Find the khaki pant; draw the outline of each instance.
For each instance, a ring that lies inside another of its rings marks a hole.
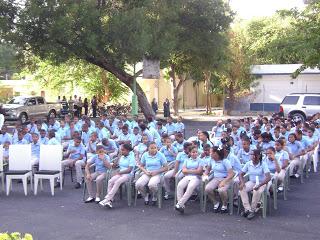
[[[255,184],[254,182],[249,181],[247,182],[246,182],[244,187],[241,191],[240,189],[240,194],[243,205],[245,209],[245,211],[255,211],[257,204],[261,197],[262,193],[263,193],[266,186],[266,185],[261,186],[257,191],[253,190]],[[251,206],[249,202],[248,192],[252,191],[253,189],[252,204],[251,202]]]
[[[91,176],[92,180],[90,180],[86,179],[86,181],[89,197],[94,197],[93,186],[93,182],[95,179],[96,183],[96,197],[100,197],[102,190],[103,186],[103,182],[106,178],[106,173],[96,172],[95,172],[91,174]]]
[[[297,173],[300,174],[302,174],[303,170],[303,163],[307,161],[304,160],[304,156],[300,157],[298,157],[293,159],[293,160],[290,161],[289,168],[289,172],[290,176],[293,176],[294,174],[294,170],[297,166],[298,168]]]
[[[123,174],[121,175],[114,175],[108,182],[108,192],[105,198],[108,201],[113,201],[114,197],[121,185],[122,184],[128,181],[130,181],[129,180],[131,176],[130,174]]]
[[[66,166],[69,166],[73,164],[75,162],[76,177],[76,181],[79,183],[81,183],[84,176],[83,174],[82,167],[86,166],[85,165],[85,161],[83,160],[77,160],[77,161],[73,159],[66,159],[61,162],[63,171]]]
[[[147,184],[150,191],[150,192],[155,193],[157,192],[158,188],[158,184],[160,183],[161,179],[161,178],[160,174],[153,176],[152,177],[145,174],[143,174],[136,182],[136,189],[144,196],[146,195],[146,191],[145,187]]]
[[[313,160],[314,172],[317,172],[317,168],[319,157],[318,153],[319,145],[314,149],[312,156],[313,156]]]
[[[169,193],[171,192],[170,185],[170,180],[175,178],[175,175],[173,175],[174,171],[174,169],[173,169],[171,170],[170,170],[166,173],[164,175],[164,187],[166,192]],[[179,181],[183,176],[183,175],[181,172],[178,177]]]
[[[286,170],[285,169],[281,169],[280,173],[276,172],[275,175],[276,178],[278,182],[278,184],[281,183],[283,183],[285,178]]]
[[[186,177],[182,178],[178,184],[177,189],[177,196],[178,204],[183,207],[184,207],[185,204],[191,196],[194,191],[199,185],[201,182],[201,181],[198,176],[184,176]],[[187,189],[186,190],[186,191],[183,190]]]
[[[216,197],[216,193],[213,191],[218,188],[218,192],[220,196],[222,203],[222,205],[226,206],[227,204],[228,198],[228,194],[227,192],[229,188],[232,181],[227,184],[223,187],[219,188],[219,184],[226,178],[214,178],[206,185],[205,190],[205,192],[208,196],[211,201],[215,204],[217,203]]]

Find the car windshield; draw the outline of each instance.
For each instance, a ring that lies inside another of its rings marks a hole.
[[[7,103],[10,104],[16,104],[23,105],[25,104],[27,99],[24,97],[16,97],[14,98]]]

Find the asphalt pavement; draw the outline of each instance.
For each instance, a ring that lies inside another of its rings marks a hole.
[[[69,176],[66,176],[66,184],[62,191],[55,189],[56,194],[53,198],[50,193],[48,184],[44,184],[44,191],[35,196],[31,194],[24,196],[21,184],[14,184],[12,193],[7,197],[4,193],[0,193],[0,232],[11,232],[15,231],[33,234],[34,239],[48,240],[59,239],[80,239],[139,240],[150,239],[159,240],[170,239],[174,240],[183,239],[216,239],[261,240],[266,239],[297,240],[320,239],[320,178],[319,173],[312,173],[303,185],[297,180],[293,180],[287,201],[282,200],[282,195],[279,195],[278,210],[270,212],[265,220],[260,214],[252,221],[242,218],[236,214],[232,216],[212,213],[210,204],[207,213],[202,213],[199,208],[199,202],[188,202],[185,214],[181,215],[174,210],[172,200],[165,201],[162,210],[152,206],[144,206],[143,200],[139,199],[136,207],[128,207],[125,199],[121,200],[117,197],[112,210],[104,209],[94,203],[86,204],[82,202],[82,189],[74,189]],[[199,128],[206,130],[211,128],[212,122],[191,122],[186,122],[188,137]]]

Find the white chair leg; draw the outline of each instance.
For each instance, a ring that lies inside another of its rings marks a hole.
[[[42,192],[43,190],[43,179],[41,177],[40,182],[40,188]]]
[[[11,185],[11,179],[8,175],[6,178],[6,184],[7,182],[6,189],[6,195],[8,196],[10,191]]]
[[[64,189],[63,188],[63,185],[62,187],[63,184],[62,185],[63,182],[63,174],[64,173],[60,172],[60,190]]]
[[[52,176],[50,179],[50,183],[51,193],[53,197],[54,195],[54,179]]]
[[[37,176],[35,176],[34,179],[34,195],[37,195],[38,183],[39,180]]]
[[[22,180],[23,182],[23,187],[25,196],[27,196],[27,178],[25,175]]]
[[[33,176],[31,172],[30,179],[30,188],[32,192],[33,189]]]

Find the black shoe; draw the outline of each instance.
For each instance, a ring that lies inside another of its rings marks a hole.
[[[250,211],[244,211],[242,212],[241,212],[240,216],[241,214],[241,216],[246,218],[248,216],[249,212]]]
[[[176,210],[182,214],[184,213],[184,207],[182,207],[178,204],[175,205],[175,210]]]
[[[140,193],[137,194],[137,199],[141,199],[142,198],[142,194]]]
[[[77,182],[74,187],[76,188],[74,189],[78,189],[81,188],[81,184]]]
[[[228,213],[228,209],[222,209],[224,210],[221,209],[220,213],[223,214],[224,214]]]
[[[157,202],[157,201],[152,200],[152,206],[156,206]]]
[[[56,188],[60,188],[60,182],[57,182],[54,187]]]
[[[85,200],[85,203],[90,203],[95,201],[95,198],[87,198],[89,199]]]
[[[149,205],[149,201],[144,201],[144,203],[145,205]]]
[[[247,214],[247,219],[250,220],[254,218],[255,217],[255,213],[253,212],[249,212],[248,216]]]

